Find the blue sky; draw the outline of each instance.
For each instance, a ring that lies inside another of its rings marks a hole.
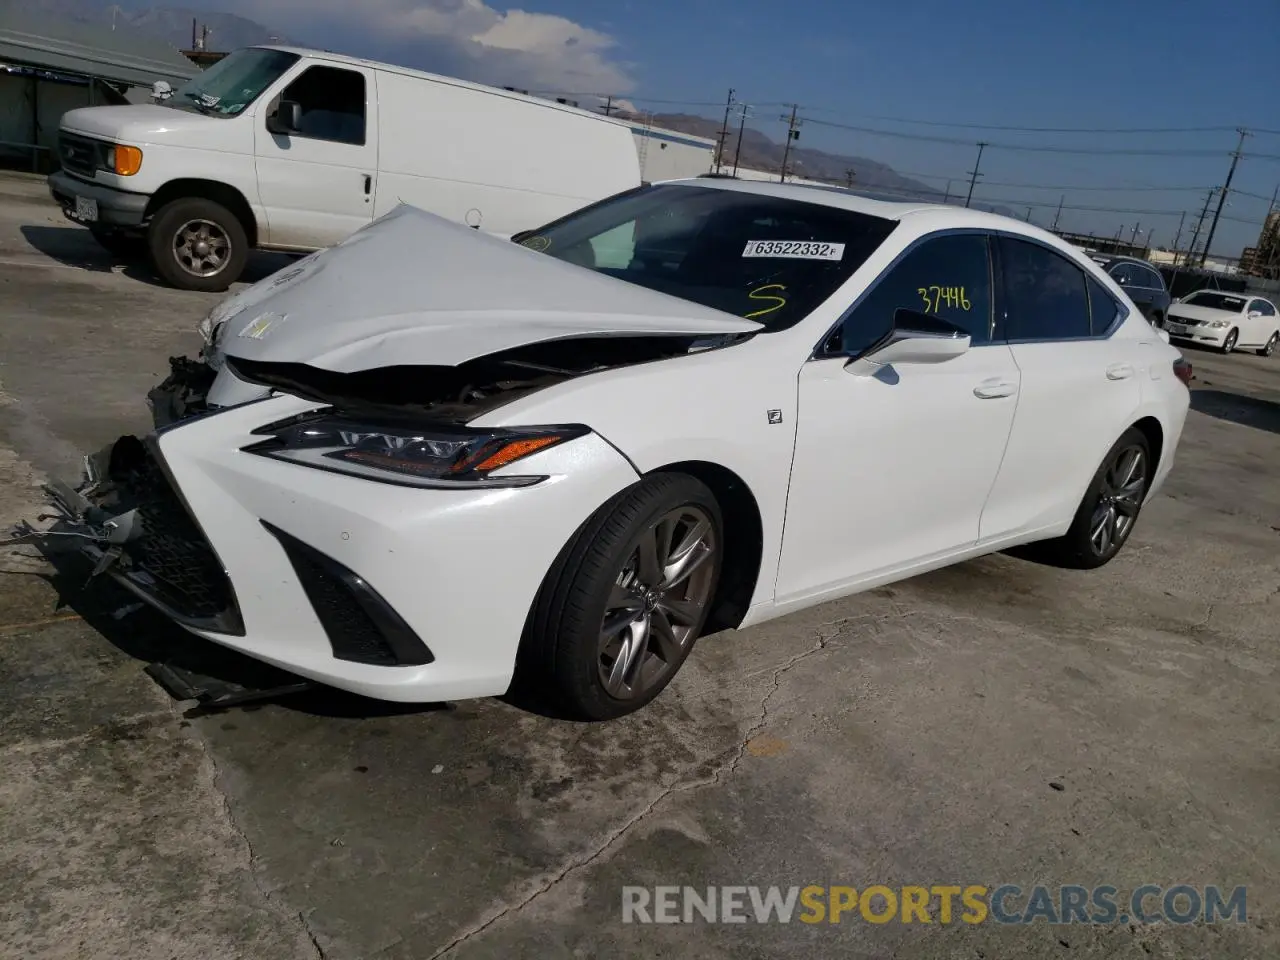
[[[956,179],[955,190],[972,166],[978,139],[988,140],[977,196],[999,201],[1023,214],[1028,203],[1055,204],[1065,191],[1067,205],[1175,212],[1171,214],[1063,211],[1061,227],[1105,234],[1140,223],[1159,246],[1172,244],[1180,210],[1189,210],[1184,245],[1207,190],[1225,179],[1238,125],[1280,132],[1280,97],[1275,78],[1280,35],[1280,0],[1238,0],[1232,3],[1076,0],[1056,3],[1006,0],[903,0],[879,4],[808,0],[527,0],[516,9],[503,0],[253,0],[226,0],[215,4],[272,24],[277,10],[308,41],[487,80],[584,93],[624,93],[642,108],[721,115],[715,107],[665,105],[657,100],[722,101],[732,85],[742,101],[760,105],[752,125],[781,140],[780,102],[797,102],[812,122],[802,130],[802,144],[884,161],[904,173]],[[1280,135],[1259,133],[1246,141],[1229,205],[1220,223],[1213,252],[1233,256],[1253,241],[1280,176]],[[1213,132],[1092,134],[1033,133],[908,124],[873,117],[1012,126],[1113,128],[1226,127]],[[1001,143],[1104,150],[1169,150],[1164,156],[1078,155],[1008,150]],[[819,120],[965,141],[964,145],[902,139],[819,126]],[[1031,190],[1002,183],[1125,188],[1117,190]],[[1048,225],[1055,211],[1037,205],[1032,220]],[[1199,192],[1132,189],[1164,186],[1195,188]]]

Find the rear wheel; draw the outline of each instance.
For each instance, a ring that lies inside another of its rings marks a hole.
[[[248,240],[243,226],[235,215],[219,204],[200,197],[189,197],[169,202],[153,217],[148,232],[148,244],[154,266],[163,279],[177,288],[217,292],[225,291],[239,276],[247,260]]]
[[[1280,341],[1280,332],[1274,332],[1265,345],[1257,351],[1260,356],[1269,357],[1273,355]]]
[[[723,533],[720,509],[712,492],[694,477],[675,473],[651,475],[612,499],[592,516],[564,549],[544,581],[535,604],[517,662],[517,682],[526,689],[549,690],[561,710],[585,719],[604,720],[635,712],[657,696],[681,668],[704,624],[721,575]]]
[[[1232,329],[1228,334],[1221,348],[1222,354],[1229,354],[1233,352],[1238,341],[1238,330]]]
[[[1110,450],[1093,478],[1068,531],[1063,537],[1032,545],[1026,552],[1030,556],[1058,566],[1079,569],[1090,569],[1103,566],[1119,552],[1132,532],[1141,509],[1154,470],[1146,437],[1137,429],[1130,427]]]

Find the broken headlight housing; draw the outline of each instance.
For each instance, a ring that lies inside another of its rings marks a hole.
[[[244,448],[245,452],[372,480],[410,486],[438,488],[525,486],[542,481],[542,475],[492,477],[492,473],[532,454],[589,432],[582,426],[541,427],[524,430],[454,428],[382,421],[371,422],[329,410],[299,415],[252,431],[269,438]]]

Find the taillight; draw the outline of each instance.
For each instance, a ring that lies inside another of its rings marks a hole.
[[[1173,371],[1176,377],[1189,388],[1194,376],[1192,364],[1183,357],[1179,357],[1173,364]]]

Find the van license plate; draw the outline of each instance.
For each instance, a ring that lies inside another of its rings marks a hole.
[[[75,219],[85,222],[96,222],[98,219],[98,204],[96,200],[91,198],[75,197]]]

